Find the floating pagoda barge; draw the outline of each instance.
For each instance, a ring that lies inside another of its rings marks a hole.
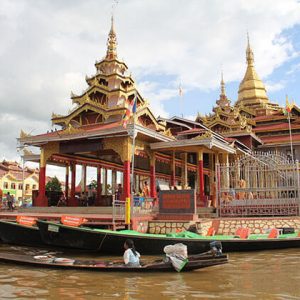
[[[149,107],[149,103],[139,92],[126,64],[118,58],[116,34],[112,17],[111,29],[108,36],[106,56],[95,63],[96,74],[86,77],[87,89],[78,95],[71,93],[71,98],[74,108],[66,115],[52,114],[52,123],[61,129],[37,135],[29,135],[22,130],[18,142],[24,149],[24,160],[39,162],[39,192],[32,205],[38,207],[48,207],[48,201],[45,190],[47,165],[51,164],[64,167],[66,171],[66,202],[69,207],[79,206],[76,196],[76,165],[82,165],[82,192],[86,192],[86,167],[97,167],[97,185],[95,206],[112,206],[112,198],[118,183],[122,183],[123,191],[119,201],[131,197],[130,177],[131,164],[134,160],[134,174],[132,178],[138,191],[144,181],[149,182],[149,197],[154,200],[154,206],[159,206],[160,219],[193,220],[197,214],[196,207],[206,206],[210,203],[217,208],[218,216],[276,216],[299,215],[299,174],[297,158],[300,139],[300,108],[294,104],[290,106],[290,127],[283,107],[269,101],[264,84],[259,78],[254,67],[254,56],[249,41],[246,49],[247,69],[239,88],[237,101],[233,106],[226,95],[223,75],[221,82],[221,92],[212,113],[206,116],[198,115],[195,121],[177,117],[169,118],[156,118]],[[135,95],[137,107],[134,126],[132,116],[124,127],[123,117],[130,107]],[[136,133],[134,156],[132,156],[132,138],[133,125]],[[27,146],[40,148],[40,154],[35,154],[25,149]],[[160,200],[156,189],[163,186],[167,188],[162,192]],[[290,128],[293,135],[294,148],[290,148]],[[107,188],[109,183],[112,189],[109,196]],[[257,150],[264,154],[254,154]],[[117,174],[122,174],[119,180]]]

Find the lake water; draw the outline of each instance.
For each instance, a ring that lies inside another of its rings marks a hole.
[[[230,260],[228,264],[217,266],[188,273],[109,273],[63,270],[41,269],[0,263],[0,299],[71,299],[75,300],[86,299],[149,299],[153,300],[162,299],[300,299],[300,249],[288,249],[290,250],[251,252],[243,253],[233,253],[229,255]],[[1,245],[0,251],[10,251],[34,255],[43,253],[38,250],[24,247],[17,247]],[[101,256],[65,253],[60,252],[55,255],[59,257],[96,258],[102,259]]]

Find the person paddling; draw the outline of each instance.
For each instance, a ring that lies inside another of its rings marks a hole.
[[[123,257],[125,266],[134,267],[139,267],[140,265],[140,260],[139,262],[140,256],[139,252],[136,251],[135,248],[133,240],[129,239],[127,239],[124,244],[125,251]]]

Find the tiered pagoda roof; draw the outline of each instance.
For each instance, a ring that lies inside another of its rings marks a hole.
[[[242,105],[238,106],[232,106],[230,101],[226,96],[224,79],[222,73],[221,82],[221,91],[219,99],[216,102],[217,106],[213,107],[213,113],[205,116],[202,116],[199,114],[196,120],[202,123],[209,128],[214,131],[226,135],[229,131],[230,133],[247,132],[251,132],[251,126],[256,124],[253,118],[255,114],[253,110],[247,107]]]
[[[221,92],[220,97],[216,102],[217,106],[213,108],[213,112],[205,116],[198,115],[196,121],[200,122],[212,130],[217,132],[228,138],[233,137],[237,138],[246,143],[248,147],[265,147],[284,144],[289,142],[289,128],[287,116],[284,108],[274,103],[270,102],[264,84],[259,77],[254,66],[254,55],[248,37],[248,41],[246,51],[247,68],[243,79],[240,84],[238,94],[238,99],[233,106],[230,101],[226,96],[223,75],[221,81]],[[290,115],[291,123],[291,129],[293,133],[295,142],[300,142],[298,138],[298,133],[300,133],[300,110],[298,106],[293,104]]]
[[[137,91],[135,82],[129,72],[126,64],[118,58],[117,51],[117,39],[114,24],[114,20],[112,16],[111,22],[111,26],[108,37],[107,44],[107,51],[105,56],[102,60],[95,62],[96,74],[86,77],[86,81],[88,85],[87,89],[78,96],[71,91],[71,98],[75,107],[65,116],[52,113],[52,124],[61,126],[63,130],[70,128],[79,128],[93,124],[104,124],[117,122],[121,123],[122,117],[133,98],[137,95],[137,123],[141,125],[154,130],[164,132],[163,124],[159,124],[148,106],[148,102]]]

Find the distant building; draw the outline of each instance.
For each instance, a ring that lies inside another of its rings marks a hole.
[[[32,191],[38,189],[39,176],[38,178],[39,170],[37,169],[33,169],[26,167],[24,169],[24,183],[23,180],[23,169],[21,165],[17,162],[7,161],[3,160],[0,164],[0,188],[2,191],[2,195],[4,198],[9,191],[11,195],[14,195],[15,199],[18,200],[22,199],[23,183],[24,185],[24,198],[29,200],[32,196]]]

